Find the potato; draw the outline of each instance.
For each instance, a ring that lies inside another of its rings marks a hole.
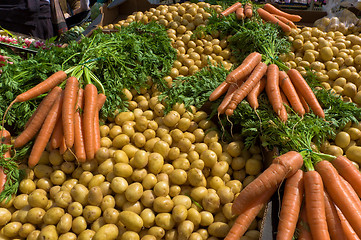
[[[129,211],[121,211],[119,215],[119,220],[124,224],[126,228],[132,231],[139,232],[143,226],[143,221],[141,217],[137,214],[133,212]]]
[[[346,132],[344,131],[342,131],[338,133],[337,134],[335,138],[335,144],[340,147],[343,148],[347,147],[349,144],[351,139],[350,135]]]
[[[173,219],[171,214],[169,213],[160,213],[156,215],[155,220],[156,225],[166,230],[172,230],[175,225],[175,221]]]
[[[7,224],[11,219],[11,213],[8,209],[4,208],[0,208],[0,226],[3,226]]]
[[[2,230],[3,234],[7,237],[12,239],[17,236],[22,226],[23,225],[19,222],[11,222],[4,226],[4,228]]]
[[[63,208],[57,207],[52,207],[46,212],[43,218],[43,222],[46,224],[51,225],[56,225],[64,214],[65,212]]]
[[[348,148],[346,152],[346,157],[352,161],[357,162],[359,164],[361,164],[361,147],[357,146],[352,146]]]
[[[20,182],[19,186],[19,190],[20,192],[25,194],[29,194],[36,189],[36,184],[30,179],[24,179]]]
[[[39,190],[36,190],[31,193],[30,193],[28,198],[28,202],[31,207],[34,207],[45,208],[48,202],[48,198],[47,197],[43,192]]]
[[[175,222],[178,223],[185,221],[187,217],[188,212],[186,207],[183,205],[177,205],[173,208],[172,212],[172,216]]]
[[[58,234],[54,225],[48,225],[44,227],[43,227],[40,232],[38,239],[55,240],[59,239],[58,238]]]
[[[82,216],[80,216],[73,219],[72,226],[72,231],[77,234],[79,234],[87,228],[87,223],[84,217]]]
[[[143,193],[143,187],[141,183],[139,183],[135,182],[135,183],[130,184],[127,188],[125,192],[125,196],[128,201],[130,202],[134,202],[138,201],[141,197]]]
[[[36,207],[34,208],[32,208],[29,210],[27,215],[26,218],[28,222],[35,225],[35,224],[39,224],[43,222],[43,218],[45,214],[46,213],[44,209]]]
[[[73,200],[82,204],[82,205],[86,205],[88,197],[89,192],[88,188],[81,184],[76,184],[71,190],[70,192]]]
[[[114,177],[111,182],[111,186],[110,184],[112,190],[116,193],[122,193],[126,190],[128,186],[128,182],[124,178],[120,177]]]
[[[94,206],[89,205],[85,206],[83,212],[83,216],[85,219],[87,223],[92,223],[96,220],[101,216],[101,210],[98,206]]]
[[[226,236],[230,229],[229,225],[225,223],[221,222],[215,222],[210,225],[209,224],[208,230],[209,234],[216,237],[224,238]]]
[[[204,210],[208,211],[212,213],[214,213],[219,209],[220,205],[220,199],[218,195],[214,192],[208,192],[208,193],[202,200],[202,205],[204,209]]]
[[[115,240],[118,236],[119,231],[117,226],[114,224],[107,224],[103,226],[95,233],[95,234],[92,239],[95,240],[102,240],[104,239]]]
[[[101,203],[103,199],[103,194],[100,187],[99,186],[95,186],[90,189],[88,195],[88,204],[96,206],[99,206]]]
[[[194,225],[191,221],[187,220],[185,221],[184,221],[179,224],[177,229],[178,233],[178,239],[182,240],[186,240],[189,239],[189,238],[192,233],[194,229]]]
[[[60,219],[56,226],[58,233],[64,233],[69,232],[72,226],[72,217],[69,213],[65,213]]]

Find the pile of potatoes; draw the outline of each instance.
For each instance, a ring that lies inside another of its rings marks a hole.
[[[321,84],[327,89],[332,89],[333,92],[341,96],[344,101],[352,101],[361,107],[361,80],[360,76],[361,66],[361,35],[350,34],[345,36],[340,31],[330,32],[324,32],[315,27],[305,27],[301,29],[298,28],[291,31],[289,37],[292,43],[292,52],[280,55],[280,59],[290,68],[295,68],[300,71],[302,75],[306,74],[306,69],[314,70]]]
[[[188,112],[182,103],[175,105],[170,113],[164,114],[164,105],[157,99],[158,91],[154,88],[141,90],[139,94],[135,91],[123,90],[129,100],[129,111],[117,113],[114,118],[110,118],[100,127],[101,135],[101,148],[97,151],[95,159],[79,165],[69,149],[62,155],[56,150],[44,150],[39,164],[32,169],[25,168],[27,173],[25,179],[21,181],[18,194],[12,198],[10,202],[1,204],[0,213],[0,239],[91,240],[105,239],[134,240],[181,239],[198,240],[210,240],[223,239],[235,221],[231,211],[232,202],[240,191],[260,174],[263,168],[261,151],[257,145],[245,150],[241,137],[237,136],[229,143],[222,142],[216,125],[209,120],[206,112],[197,110],[193,107]],[[259,239],[262,215],[264,211],[261,211],[241,240],[254,240]]]
[[[173,68],[170,73],[165,79],[169,84],[177,77],[192,75],[192,74],[208,64],[209,62],[213,64],[221,62],[226,69],[230,69],[237,60],[231,55],[231,51],[228,45],[228,37],[220,40],[219,32],[215,31],[210,35],[206,35],[202,36],[198,39],[193,36],[193,31],[199,26],[205,26],[206,22],[210,15],[205,8],[214,8],[218,13],[222,11],[221,6],[217,5],[211,5],[208,3],[202,2],[194,3],[186,2],[181,4],[167,5],[161,5],[156,8],[152,8],[144,12],[137,12],[128,16],[126,20],[122,20],[115,24],[111,24],[100,28],[105,30],[118,28],[122,26],[127,26],[130,22],[137,21],[147,23],[150,21],[155,21],[166,27],[169,36],[172,42],[172,46],[177,50],[177,59],[174,63]]]

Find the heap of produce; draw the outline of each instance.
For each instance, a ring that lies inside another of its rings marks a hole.
[[[245,2],[230,1],[226,6],[212,5],[206,2],[163,5],[145,12],[138,12],[115,24],[102,27],[91,36],[78,42],[71,41],[65,49],[56,47],[40,50],[37,54],[15,64],[6,64],[0,79],[0,98],[4,104],[0,108],[3,117],[0,174],[1,185],[0,239],[132,239],[143,240],[172,239],[209,240],[226,239],[259,239],[265,205],[284,183],[277,238],[301,239],[304,233],[315,239],[346,239],[346,236],[361,236],[358,208],[360,192],[358,188],[360,176],[355,158],[359,152],[357,130],[361,133],[358,122],[361,118],[361,109],[318,79],[322,76],[292,63],[290,50],[295,49],[295,35],[311,38],[305,32],[328,36],[315,28],[298,29],[293,23],[300,20],[299,16],[286,14],[267,4],[261,7]],[[263,150],[275,150],[279,153],[268,168],[264,167]],[[330,145],[333,141],[343,146],[341,154]],[[356,36],[341,42],[347,47]],[[102,31],[114,28],[118,30],[105,35]],[[84,146],[77,146],[82,137]]]

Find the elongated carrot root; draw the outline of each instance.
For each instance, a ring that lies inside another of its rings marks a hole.
[[[232,13],[236,11],[237,8],[242,7],[242,4],[240,2],[236,2],[236,3],[226,9],[222,12],[221,11],[221,16],[224,15],[222,16],[227,16]]]
[[[288,19],[293,22],[299,22],[302,18],[301,16],[292,14],[289,14],[285,12],[280,10],[272,5],[267,3],[267,4],[264,5],[263,9],[272,14],[276,14],[280,16],[282,16]]]
[[[278,19],[270,13],[261,8],[258,8],[257,11],[260,16],[264,21],[269,22],[276,24],[278,24],[284,32],[289,32],[291,31],[291,27],[288,25],[284,23]]]

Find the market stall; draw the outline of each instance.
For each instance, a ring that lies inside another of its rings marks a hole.
[[[7,40],[5,49],[0,46],[1,59],[0,92],[2,124],[1,128],[0,191],[0,239],[44,239],[78,240],[92,239],[147,240],[170,239],[209,240],[303,239],[307,236],[317,239],[359,239],[361,235],[360,206],[361,120],[361,39],[357,19],[338,15],[338,20],[322,15],[314,27],[304,23],[304,15],[282,9],[277,5],[240,1],[215,1],[153,4],[137,1],[129,15],[125,6],[103,4],[98,22],[71,30],[76,31],[53,42],[45,41],[38,45],[32,40]],[[86,36],[78,34],[85,30]]]

